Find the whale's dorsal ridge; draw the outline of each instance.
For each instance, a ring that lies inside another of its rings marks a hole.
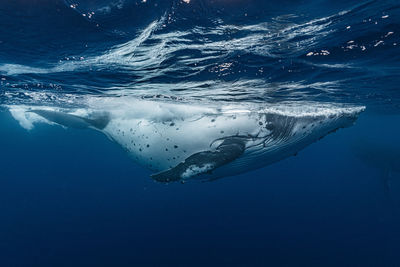
[[[110,114],[106,112],[97,112],[92,114],[91,114],[90,118],[84,118],[84,120],[90,124],[92,126],[100,130],[102,130],[109,124],[110,120]]]
[[[68,127],[80,129],[85,129],[91,127],[102,130],[107,126],[110,120],[110,117],[108,113],[104,112],[95,113],[91,114],[90,118],[86,118],[81,116],[71,114],[58,111],[48,110],[31,110],[30,112],[34,113],[50,121],[63,126]]]

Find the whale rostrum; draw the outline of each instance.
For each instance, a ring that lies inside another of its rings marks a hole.
[[[303,148],[340,128],[351,126],[365,107],[339,106],[331,104],[309,103],[286,103],[270,105],[252,104],[226,104],[184,103],[168,101],[135,99],[124,101],[118,98],[92,100],[82,107],[74,108],[47,106],[28,106],[20,105],[8,106],[12,115],[25,129],[32,129],[35,123],[46,123],[81,129],[93,129],[101,132],[124,148],[135,161],[153,171],[152,179],[162,182],[183,181],[193,178],[208,180],[239,174],[251,170],[263,167],[298,153]]]

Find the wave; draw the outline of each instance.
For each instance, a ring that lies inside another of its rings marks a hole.
[[[148,97],[158,95],[234,102],[238,101],[255,102],[304,101],[349,102],[371,105],[381,105],[383,99],[395,109],[399,106],[400,96],[397,91],[400,38],[398,34],[400,6],[394,1],[368,1],[360,4],[356,1],[338,1],[334,8],[325,1],[321,0],[306,4],[296,4],[288,0],[293,5],[277,6],[276,2],[252,1],[246,3],[239,1],[131,1],[38,1],[45,3],[48,13],[40,21],[36,19],[44,13],[33,5],[29,6],[29,16],[18,11],[25,1],[19,0],[2,8],[0,24],[21,28],[20,22],[28,26],[12,33],[0,29],[0,85],[2,89],[0,99],[3,103],[33,101],[34,95],[77,94]],[[29,45],[20,41],[27,36],[31,37]],[[323,1],[325,9],[315,9]],[[36,36],[27,33],[28,30],[35,32]],[[50,22],[56,21],[57,30]]]

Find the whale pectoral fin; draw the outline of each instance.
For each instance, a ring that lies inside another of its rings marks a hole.
[[[196,153],[188,157],[185,161],[170,169],[156,174],[151,175],[151,178],[159,182],[170,182],[184,180],[204,174],[210,173],[217,168],[234,160],[241,156],[245,149],[245,144],[240,138],[230,138],[224,140],[220,146],[214,151],[205,151]]]
[[[108,114],[94,114],[92,118],[86,118],[62,112],[57,111],[45,110],[33,110],[29,111],[36,114],[50,121],[66,127],[81,129],[85,129],[91,127],[98,129],[104,129],[107,125],[109,121],[109,117]]]
[[[204,152],[200,152],[192,155],[185,160],[185,161],[180,163],[176,166],[170,169],[151,175],[151,178],[159,182],[170,182],[177,181],[210,172],[217,167],[215,160],[217,152],[205,151]]]

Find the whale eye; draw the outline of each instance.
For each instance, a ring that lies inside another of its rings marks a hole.
[[[267,129],[271,131],[275,129],[275,126],[274,125],[270,123],[271,124],[268,124],[264,127]]]

